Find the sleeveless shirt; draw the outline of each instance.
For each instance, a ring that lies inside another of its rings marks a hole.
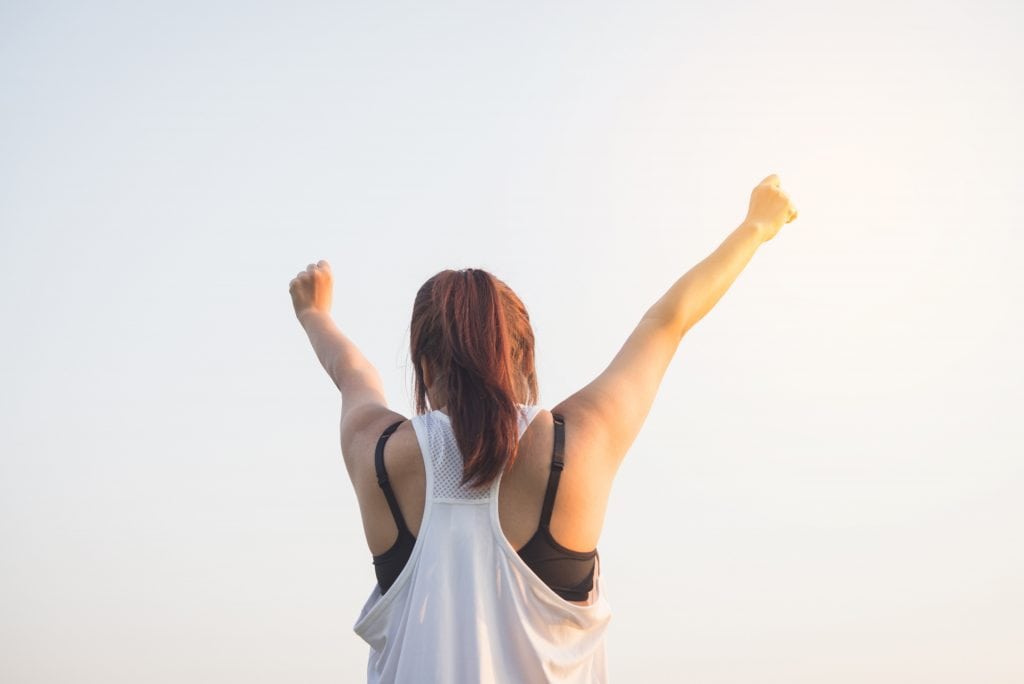
[[[475,682],[606,682],[605,633],[612,613],[604,593],[599,557],[592,588],[584,604],[568,602],[543,582],[521,558],[502,532],[497,507],[501,475],[483,489],[460,484],[463,464],[448,418],[436,410],[411,418],[424,461],[426,477],[426,497],[421,525],[409,561],[384,595],[376,583],[357,618],[353,629],[370,647],[367,682]],[[520,405],[519,438],[541,407]]]

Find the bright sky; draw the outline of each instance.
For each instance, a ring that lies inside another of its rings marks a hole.
[[[685,336],[648,419],[616,479],[600,546],[612,617],[607,648],[613,682],[1018,682],[1024,680],[1024,426],[1022,166],[1024,155],[1024,12],[1012,2],[769,3],[596,2],[281,4],[226,3],[0,3],[0,355],[0,681],[25,683],[362,682],[368,649],[350,629],[375,580],[337,439],[340,399],[293,316],[287,283],[309,263],[327,258],[335,273],[334,317],[379,368],[395,410],[413,413],[407,330],[416,288],[442,268],[485,267],[520,293],[535,324],[542,406],[551,407],[603,371],[646,308],[740,224],[754,184],[776,172],[800,215],[761,249],[716,307]]]

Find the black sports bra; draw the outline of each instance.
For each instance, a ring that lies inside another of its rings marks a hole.
[[[559,414],[553,414],[555,434],[552,463],[538,529],[528,542],[518,551],[518,555],[539,578],[562,598],[572,601],[585,601],[592,588],[598,550],[583,552],[568,549],[558,543],[551,534],[550,523],[556,493],[564,463],[564,418]],[[383,461],[384,443],[403,421],[399,421],[386,428],[378,440],[375,456],[376,474],[398,528],[398,537],[392,547],[383,553],[372,557],[375,571],[382,594],[386,592],[401,572],[410,556],[416,540],[407,527],[388,479]]]

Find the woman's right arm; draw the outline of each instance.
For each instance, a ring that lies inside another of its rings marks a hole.
[[[779,186],[778,175],[771,174],[752,190],[747,217],[723,242],[715,251],[677,280],[664,296],[650,308],[646,315],[659,318],[677,326],[681,337],[710,311],[733,283],[760,245],[775,236],[782,225],[796,219],[797,212]]]
[[[717,249],[679,278],[659,300],[646,312],[644,317],[660,320],[677,332],[680,338],[712,309],[736,279],[763,241],[763,229],[760,224],[744,221],[723,241]]]
[[[612,362],[596,379],[550,410],[565,415],[567,421],[586,433],[589,451],[614,474],[646,419],[665,372],[683,337],[719,300],[735,280],[760,245],[775,236],[782,225],[796,218],[797,212],[779,186],[778,177],[773,174],[764,179],[752,192],[747,217],[721,244],[715,251],[679,278],[659,300],[649,308]]]

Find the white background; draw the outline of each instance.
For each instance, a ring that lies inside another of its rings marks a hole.
[[[350,629],[375,580],[338,444],[339,394],[318,364],[291,309],[287,283],[309,263],[326,258],[335,270],[334,317],[380,370],[394,409],[413,412],[407,330],[416,288],[443,268],[485,267],[520,293],[535,324],[542,406],[551,407],[602,371],[649,305],[740,224],[754,184],[776,172],[800,216],[760,249],[718,306],[685,336],[652,410],[615,483],[600,547],[612,611],[607,652],[614,682],[1019,682],[1024,680],[1024,464],[1021,276],[1024,84],[1021,8],[1011,2],[779,2],[768,3],[595,2],[279,4],[238,2],[0,3],[0,570],[0,680],[7,682],[359,682],[368,649]]]

